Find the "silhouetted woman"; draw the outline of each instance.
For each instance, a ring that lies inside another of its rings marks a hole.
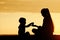
[[[50,13],[48,8],[43,8],[41,11],[42,16],[44,17],[43,22],[42,28],[43,30],[42,29],[43,33],[42,31],[43,39],[44,40],[54,40],[52,39],[53,35],[54,29],[53,23],[51,18]]]

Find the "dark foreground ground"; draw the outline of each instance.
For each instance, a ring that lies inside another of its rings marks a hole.
[[[18,35],[1,35],[0,38],[0,40],[18,40]],[[54,40],[60,40],[60,35],[52,35],[54,36]]]

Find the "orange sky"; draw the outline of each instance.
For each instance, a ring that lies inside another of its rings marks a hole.
[[[55,12],[60,12],[60,7],[59,3],[60,5],[60,0],[0,0],[0,12],[18,12],[16,11],[21,12],[21,11],[24,12],[40,12],[40,9],[44,7],[48,7],[50,10],[52,12],[57,13]]]
[[[42,20],[41,19],[42,19],[41,15],[40,15],[40,11],[43,8],[47,7],[47,8],[49,8],[50,12],[51,12],[51,15],[54,22],[54,25],[55,25],[55,31],[54,31],[54,34],[60,34],[59,28],[60,29],[60,26],[59,23],[60,23],[59,21],[60,20],[59,17],[60,17],[60,5],[59,4],[60,4],[60,0],[0,0],[0,34],[18,34],[18,25],[19,25],[19,23],[18,20],[22,16],[27,18],[27,24],[30,23],[31,19],[33,19],[34,22],[38,25],[42,25]],[[38,20],[39,22],[38,23],[36,19],[40,19]],[[28,28],[27,30],[32,30]],[[30,31],[31,34],[32,32]],[[40,17],[40,18],[37,18]],[[37,14],[37,13],[39,13]],[[39,15],[37,16],[37,15]],[[34,14],[33,13],[34,13]],[[33,14],[33,15],[32,14]],[[34,15],[34,16],[33,16]],[[28,17],[27,17],[28,16]],[[29,20],[30,19],[30,20]],[[41,22],[41,23],[40,23]],[[31,28],[31,27],[30,28]]]

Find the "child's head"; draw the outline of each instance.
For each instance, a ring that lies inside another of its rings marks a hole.
[[[20,23],[25,24],[26,23],[26,19],[22,17],[19,19],[19,21]]]

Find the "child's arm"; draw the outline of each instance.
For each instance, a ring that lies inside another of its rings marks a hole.
[[[32,26],[34,23],[33,22],[27,25],[25,26],[27,27]]]

